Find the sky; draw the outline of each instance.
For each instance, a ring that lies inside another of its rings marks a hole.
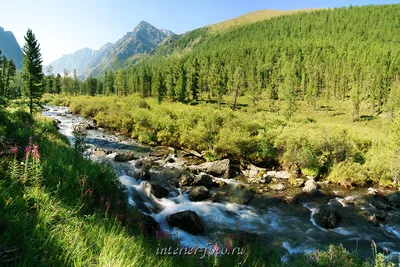
[[[44,64],[48,64],[65,54],[69,54],[86,47],[98,49],[108,42],[115,42],[129,32],[140,22],[144,20],[156,27],[162,29],[168,29],[176,33],[183,33],[193,29],[227,20],[256,10],[267,9],[288,10],[306,8],[316,8],[339,7],[353,5],[386,4],[400,3],[400,0],[329,0],[325,1],[309,0],[278,0],[272,1],[264,0],[63,0],[0,0],[0,26],[6,30],[13,32],[20,46],[24,45],[24,36],[28,28],[32,29],[41,45]]]

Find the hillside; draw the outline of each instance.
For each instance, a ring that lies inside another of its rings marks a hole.
[[[11,31],[5,31],[1,26],[0,28],[0,51],[2,51],[2,55],[7,57],[8,59],[12,59],[18,69],[22,68],[22,51],[14,35]]]
[[[280,16],[286,15],[290,15],[302,12],[308,12],[318,10],[316,9],[302,9],[298,10],[289,10],[285,11],[281,10],[261,10],[245,14],[245,15],[215,24],[208,26],[210,33],[216,33],[221,32],[235,28],[240,26],[265,20]]]

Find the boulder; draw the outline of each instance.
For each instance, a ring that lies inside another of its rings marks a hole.
[[[194,180],[194,178],[190,175],[188,175],[184,174],[184,176],[183,174],[179,180],[179,187],[187,186],[191,186]]]
[[[377,189],[373,188],[369,187],[371,188],[368,188],[368,193],[369,195],[374,196],[378,195],[379,191]]]
[[[151,177],[150,173],[150,169],[148,168],[144,168],[142,169],[141,169],[135,172],[135,176],[137,179],[144,180],[149,180]]]
[[[167,221],[172,227],[176,227],[181,229],[191,234],[196,235],[203,233],[205,228],[203,222],[196,212],[189,210],[185,211],[183,211],[170,215],[166,217]]]
[[[151,192],[155,197],[160,198],[164,198],[168,196],[169,192],[170,191],[163,186],[159,184],[155,184],[155,183],[151,185]]]
[[[190,200],[195,202],[200,201],[206,200],[209,196],[209,190],[204,186],[199,186],[192,188],[189,192],[189,198]]]
[[[114,159],[117,162],[125,162],[130,161],[136,159],[136,158],[133,152],[131,151],[125,151],[117,153]]]
[[[150,156],[160,158],[164,158],[168,157],[169,154],[171,154],[175,153],[175,149],[168,147],[158,146],[160,147],[156,147],[150,155]]]
[[[326,205],[321,207],[320,208],[316,213],[314,217],[316,223],[322,227],[327,228],[335,228],[340,220],[340,216],[337,211],[333,206]]]
[[[293,186],[298,187],[302,187],[305,183],[304,179],[300,178],[298,178],[294,180],[293,185]]]
[[[312,179],[310,179],[305,182],[304,187],[302,190],[302,192],[309,194],[313,194],[318,188],[318,184]]]
[[[270,183],[269,188],[275,191],[283,191],[287,188],[286,187],[283,183],[279,183],[277,184],[271,184]]]
[[[240,174],[239,170],[230,164],[230,160],[229,159],[225,159],[223,160],[211,162],[207,162],[197,166],[196,167],[197,170],[201,171],[216,177],[229,178],[233,178]]]
[[[289,179],[290,177],[290,173],[286,171],[268,171],[267,170],[266,175],[272,178],[283,179]]]
[[[272,180],[271,176],[269,176],[265,174],[263,175],[261,176],[263,177],[250,177],[246,178],[246,182],[250,184],[261,184],[270,183]]]
[[[206,174],[202,174],[200,175],[195,177],[193,183],[193,185],[200,186],[204,186],[208,188],[211,188],[213,185],[213,180],[211,176]]]
[[[213,180],[212,187],[222,187],[227,185],[227,183],[221,180]]]

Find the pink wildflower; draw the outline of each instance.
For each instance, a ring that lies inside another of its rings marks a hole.
[[[38,160],[40,159],[40,155],[38,151],[38,145],[34,145],[32,151],[33,158]]]
[[[29,144],[31,145],[33,141],[33,140],[32,136],[29,136]]]
[[[25,152],[26,153],[30,154],[29,153],[31,152],[32,148],[30,145],[26,147]]]
[[[14,147],[10,149],[10,152],[15,155],[18,153],[18,148],[16,147]]]
[[[218,254],[219,252],[219,248],[218,243],[215,243],[214,248],[214,254]]]

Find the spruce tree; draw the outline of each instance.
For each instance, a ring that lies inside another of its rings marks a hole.
[[[28,29],[27,33],[25,37],[25,44],[22,50],[23,52],[23,76],[26,96],[29,98],[29,104],[30,114],[33,114],[34,105],[38,105],[41,98],[43,94],[43,84],[42,61],[40,47],[40,45],[31,29]]]

